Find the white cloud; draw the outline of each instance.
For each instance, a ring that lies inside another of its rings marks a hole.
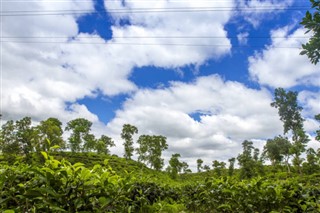
[[[134,54],[136,64],[139,67],[149,65],[172,68],[193,64],[200,65],[210,58],[217,58],[230,53],[231,45],[224,27],[232,15],[232,11],[215,12],[149,12],[155,10],[151,8],[160,8],[160,10],[165,11],[176,8],[186,8],[197,9],[215,7],[234,7],[233,1],[222,2],[210,1],[173,1],[160,0],[156,1],[126,1],[122,3],[119,1],[105,1],[106,8],[109,12],[116,11],[130,11],[127,13],[111,13],[112,16],[117,22],[124,21],[131,23],[123,26],[117,25],[112,27],[113,38],[110,42],[146,44],[157,44],[155,45],[145,45],[144,47],[130,46],[127,47],[127,52]],[[205,37],[212,36],[221,37],[220,39],[200,38],[187,39],[186,36],[197,37]],[[124,36],[127,37],[145,37],[140,39],[134,38],[120,38]],[[143,10],[148,12],[136,12],[142,8],[150,8]],[[220,47],[205,46],[206,45],[217,45]],[[181,46],[171,45],[170,44],[182,44]],[[198,45],[199,44],[204,46],[187,46],[190,45]],[[168,44],[170,45],[160,45],[162,44]]]
[[[282,125],[278,117],[276,109],[271,107],[272,97],[270,93],[266,90],[258,90],[250,89],[239,83],[230,81],[223,81],[218,75],[210,75],[212,76],[200,77],[191,83],[172,82],[170,88],[156,89],[148,89],[140,90],[130,99],[125,102],[122,110],[118,110],[115,117],[108,125],[114,135],[119,135],[123,124],[128,123],[136,126],[139,130],[139,134],[160,134],[168,137],[169,151],[165,153],[166,159],[170,157],[172,153],[180,153],[185,161],[195,167],[196,158],[204,159],[205,163],[211,165],[211,161],[216,159],[227,161],[227,158],[236,157],[241,150],[241,142],[246,139],[266,139],[282,133]],[[199,112],[204,112],[197,121],[189,115]],[[120,142],[116,146],[121,146]]]
[[[302,43],[306,43],[307,39],[305,34],[305,30],[300,28],[291,33],[289,27],[284,27],[271,32],[272,44],[266,47],[262,52],[258,52],[253,56],[249,57],[249,72],[252,79],[262,85],[267,85],[273,87],[281,87],[288,88],[300,85],[307,85],[320,86],[320,67],[311,64],[306,56],[302,56],[299,54],[301,50],[297,48],[289,48],[292,47],[300,47]]]
[[[320,90],[316,91],[318,92],[313,92],[306,90],[304,90],[300,92],[299,91],[298,100],[302,105],[303,107],[303,116],[305,117],[309,117],[314,118],[314,116],[320,113]]]
[[[111,27],[113,37],[110,41],[105,41],[97,35],[78,33],[77,19],[81,16],[94,11],[93,1],[83,1],[69,0],[48,2],[43,1],[21,2],[3,2],[3,11],[35,11],[31,13],[50,11],[56,11],[60,12],[75,10],[83,11],[77,14],[26,16],[9,16],[3,17],[3,35],[8,42],[2,43],[2,68],[3,72],[2,81],[2,112],[5,117],[14,119],[24,115],[35,114],[37,119],[44,119],[50,116],[61,115],[65,113],[80,116],[66,110],[68,102],[77,106],[76,101],[87,96],[95,96],[98,91],[108,96],[131,92],[137,89],[136,85],[128,79],[134,67],[155,66],[169,68],[177,68],[192,64],[199,66],[210,58],[218,58],[229,53],[231,46],[230,41],[226,37],[224,26],[232,15],[230,11],[215,13],[163,13],[159,14],[149,13],[133,14],[129,13],[116,13],[112,14],[116,22],[126,19],[132,24],[123,26],[116,24]],[[116,43],[131,43],[130,39],[119,39],[123,36],[183,36],[187,35],[198,36],[223,36],[220,40],[215,42],[226,44],[222,48],[218,47],[192,46],[180,46],[160,45],[164,43],[203,44],[217,44],[207,39],[176,40],[179,38],[171,38],[163,39],[157,38],[133,40],[134,43],[142,44],[149,43],[158,45],[120,45]],[[157,1],[157,5],[146,5],[148,2],[134,1],[126,2],[125,8],[131,8],[155,6],[164,8],[181,7],[195,7],[208,6],[205,2],[185,1],[181,2]],[[233,7],[233,2],[229,1],[225,3],[210,3],[211,7],[218,5]],[[107,10],[117,6],[109,4],[120,4],[120,1],[106,1]],[[53,37],[51,38],[14,38],[12,37]],[[95,116],[86,109],[88,116],[94,119]],[[25,43],[16,43],[20,41]]]
[[[241,0],[239,1],[238,2],[238,7],[240,11],[240,13],[244,18],[244,19],[250,23],[256,28],[258,27],[263,19],[271,17],[270,14],[274,15],[274,14],[282,12],[290,6],[295,1],[291,0]]]
[[[237,35],[237,37],[239,44],[243,45],[247,44],[249,33],[247,32],[243,33],[241,33]]]

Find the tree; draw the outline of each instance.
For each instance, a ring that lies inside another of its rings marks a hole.
[[[201,172],[203,160],[201,159],[197,159],[197,171],[200,172]]]
[[[213,170],[219,178],[221,176],[223,171],[225,168],[226,164],[225,162],[221,162],[216,160],[214,160],[212,165],[213,169]]]
[[[316,130],[316,135],[315,139],[318,141],[320,141],[320,129],[318,130]],[[319,122],[320,122],[320,114],[316,114],[318,115],[315,115],[315,119]]]
[[[133,139],[132,137],[133,135],[138,133],[138,129],[134,126],[129,124],[124,124],[122,129],[121,138],[126,141],[123,143],[125,151],[124,153],[124,157],[127,159],[131,159],[131,158],[133,155],[134,150],[133,143]]]
[[[39,144],[39,133],[37,129],[37,128],[31,126],[32,122],[30,117],[25,117],[20,120],[16,121],[15,125],[16,133],[16,139],[21,148],[23,153],[26,157],[26,161],[29,162],[31,161],[31,153],[38,150]]]
[[[304,119],[302,117],[300,113],[302,111],[302,107],[299,106],[297,102],[297,97],[298,93],[291,91],[287,92],[282,88],[276,88],[275,91],[275,100],[271,104],[271,106],[277,108],[280,119],[283,123],[284,130],[284,134],[286,134],[290,131],[292,134],[292,139],[293,143],[290,151],[293,156],[294,154],[293,162],[295,166],[301,174],[301,165],[302,159],[300,159],[300,156],[305,150],[306,145],[309,140],[303,128],[303,123]]]
[[[303,169],[306,174],[313,174],[320,170],[318,169],[320,168],[318,162],[319,160],[317,155],[314,149],[312,148],[310,148],[306,151],[307,155],[307,162],[304,162],[303,165]]]
[[[166,137],[162,136],[158,136],[152,135],[154,136],[146,135],[141,135],[137,141],[140,146],[137,150],[137,152],[139,155],[138,159],[139,161],[143,161],[150,164],[151,168],[153,168],[158,171],[161,170],[164,164],[164,160],[161,158],[162,152],[163,151],[167,149],[168,149],[168,145],[166,141]]]
[[[113,139],[107,136],[103,135],[97,140],[96,145],[96,150],[98,154],[109,154],[109,148],[107,147],[111,147],[115,146],[115,144],[113,140],[111,140]]]
[[[271,106],[277,108],[280,119],[283,123],[284,130],[284,134],[288,133],[291,129],[294,132],[292,133],[297,135],[297,134],[299,130],[303,129],[303,120],[300,113],[302,109],[302,107],[298,106],[297,99],[298,92],[293,92],[291,91],[287,92],[282,88],[277,88],[274,93],[275,95],[274,102],[271,103]]]
[[[193,172],[189,169],[189,165],[185,162],[182,162],[181,164],[183,172],[184,173],[191,173]]]
[[[229,162],[228,175],[231,176],[233,176],[234,172],[234,168],[235,160],[237,159],[233,158],[231,158],[228,160]]]
[[[320,1],[318,0],[310,0],[311,4],[312,2],[313,14],[312,14],[308,11],[307,11],[305,16],[300,24],[301,24],[307,29],[306,33],[312,32],[312,36],[306,44],[302,44],[302,46],[303,50],[299,53],[302,55],[307,55],[307,56],[311,62],[312,63],[316,65],[319,62],[320,58]]]
[[[20,154],[22,150],[21,149],[18,141],[16,137],[16,132],[14,122],[15,121],[11,120],[2,125],[0,135],[0,149],[2,153],[7,155]]]
[[[254,144],[250,141],[245,140],[242,144],[243,150],[242,154],[239,154],[237,158],[240,168],[240,177],[243,178],[252,178],[254,175],[255,177],[255,163],[252,156],[252,150],[254,149],[253,145]]]
[[[96,147],[97,147],[96,143],[97,141],[94,135],[89,133],[85,135],[84,134],[83,140],[84,138],[84,142],[82,151],[87,152],[89,152],[96,151]]]
[[[263,160],[263,156],[260,156],[260,150],[258,148],[254,148],[253,157],[254,163],[254,167],[256,171],[256,175],[257,174],[263,175],[264,173]]]
[[[39,132],[40,140],[40,149],[44,151],[48,151],[50,147],[46,140],[50,140],[50,146],[54,146],[57,145],[61,147],[59,148],[65,148],[65,142],[62,137],[63,132],[62,125],[61,121],[60,121],[56,118],[48,118],[47,120],[43,121],[41,121],[37,128],[38,128]]]
[[[172,179],[176,179],[178,174],[179,173],[180,173],[183,166],[183,164],[179,161],[179,157],[180,157],[182,156],[178,153],[174,153],[176,154],[173,154],[169,161],[169,165],[167,169],[167,170],[169,173]]]
[[[210,171],[210,166],[208,165],[204,165],[203,168],[206,172]]]
[[[290,171],[289,162],[289,160],[291,145],[290,141],[286,138],[281,136],[278,136],[273,139],[271,139],[267,140],[265,147],[264,145],[264,149],[263,153],[266,158],[270,160],[274,168],[282,163],[283,161],[284,160],[288,169],[288,173]]]
[[[91,122],[84,118],[78,118],[68,122],[66,127],[65,130],[67,131],[71,131],[71,134],[68,140],[72,152],[79,152],[84,150],[85,149],[87,150],[93,146],[92,144],[94,140],[94,136],[90,133],[92,122]]]

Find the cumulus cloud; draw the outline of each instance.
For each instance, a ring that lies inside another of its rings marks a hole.
[[[291,0],[241,0],[239,1],[238,2],[238,6],[240,13],[244,18],[247,21],[257,28],[260,24],[262,20],[268,17],[270,17],[270,14],[276,14],[282,12],[291,5],[295,1]]]
[[[252,79],[262,85],[266,85],[272,87],[277,87],[290,88],[299,85],[311,85],[319,87],[320,85],[320,68],[310,63],[307,57],[299,55],[301,50],[297,48],[301,46],[302,43],[306,43],[307,40],[304,29],[300,28],[291,33],[290,32],[290,27],[284,27],[271,32],[272,43],[265,48],[262,52],[256,52],[254,56],[249,57],[249,72]]]
[[[214,1],[183,1],[159,0],[157,1],[105,1],[106,10],[110,12],[115,21],[121,23],[125,22],[129,24],[123,25],[118,24],[112,27],[113,38],[111,42],[123,42],[130,43],[145,44],[144,47],[131,46],[127,47],[128,52],[132,52],[140,59],[135,61],[137,67],[151,65],[162,67],[173,68],[193,64],[200,65],[210,58],[217,58],[230,53],[231,45],[223,26],[228,22],[232,15],[232,11],[221,11],[213,13],[212,11],[196,12],[170,12],[170,10],[179,11],[179,8],[184,8],[184,11],[193,10],[200,10],[204,8],[221,7],[233,8],[235,6],[233,1],[220,2]],[[125,13],[111,13],[115,11],[128,11]],[[205,38],[211,36],[220,37],[216,39]],[[210,45],[218,45],[218,47],[213,47]],[[185,38],[189,36],[194,38]],[[132,37],[130,38],[123,38],[121,37]],[[138,39],[135,37],[143,37]]]
[[[115,135],[119,135],[123,124],[128,123],[135,125],[139,130],[139,134],[160,134],[167,137],[170,149],[164,156],[168,159],[174,153],[180,153],[185,161],[195,168],[197,158],[203,159],[206,163],[211,165],[211,161],[216,159],[227,161],[228,158],[235,157],[241,150],[241,142],[246,139],[266,139],[282,133],[282,125],[278,117],[276,109],[269,106],[272,101],[272,95],[266,90],[257,90],[248,88],[241,83],[230,81],[224,81],[217,75],[212,75],[198,78],[193,82],[189,83],[175,82],[171,82],[170,87],[161,89],[146,89],[140,90],[131,98],[126,101],[122,109],[117,111],[115,118],[108,124],[108,128],[110,128]],[[199,113],[201,111],[199,120],[192,117],[192,113]]]
[[[201,12],[202,13],[131,13],[130,10],[140,7],[156,7],[164,9],[169,9],[175,7],[195,7],[208,6],[205,2],[185,1],[181,2],[173,1],[158,1],[156,6],[144,1],[128,1],[124,4],[120,1],[105,1],[106,9],[109,13],[111,9],[128,9],[123,13],[111,13],[115,23],[111,28],[113,38],[106,41],[98,35],[79,33],[77,22],[78,18],[94,11],[93,1],[83,1],[69,0],[48,2],[42,1],[20,2],[3,2],[3,11],[34,11],[30,14],[48,11],[67,11],[76,10],[78,14],[50,15],[7,16],[3,17],[3,35],[6,39],[2,46],[2,73],[2,108],[3,118],[18,118],[22,115],[28,115],[33,114],[38,119],[64,114],[72,116],[84,116],[72,107],[68,107],[68,103],[78,106],[76,101],[85,97],[93,97],[99,93],[110,96],[137,91],[137,86],[128,79],[134,67],[153,66],[169,68],[177,68],[192,64],[199,66],[210,58],[218,58],[230,52],[231,45],[224,27],[232,15],[230,11],[219,12],[218,14]],[[176,40],[180,37],[185,35],[200,36],[218,36],[223,37],[218,41],[213,42],[207,39]],[[213,6],[219,5],[233,7],[233,2],[229,1],[225,3],[209,3]],[[129,38],[120,38],[124,37],[154,37],[147,39],[133,40]],[[96,116],[86,109],[85,115],[95,120]],[[205,45],[224,44],[223,47],[212,48]],[[135,45],[120,45],[120,43],[135,43]],[[121,22],[131,22],[127,25],[119,24]],[[180,42],[180,46],[172,45]],[[174,34],[175,38],[167,37]],[[70,118],[65,115],[62,119]],[[194,45],[200,42],[200,46]]]
[[[30,37],[61,37],[61,42],[66,42],[69,38],[78,34],[77,18],[93,11],[93,5],[91,1],[80,2],[71,0],[61,2],[27,1],[29,2],[15,1],[11,2],[7,1],[2,3],[3,9],[8,14],[22,14],[22,15],[6,16],[2,17],[3,24],[2,35],[6,41],[2,42],[2,62],[1,66],[2,76],[2,85],[1,108],[4,120],[11,119],[19,119],[23,116],[31,116],[37,120],[44,119],[50,116],[55,116],[64,119],[69,119],[81,115],[93,121],[97,121],[97,116],[90,113],[84,105],[71,104],[67,110],[65,102],[74,102],[77,98],[92,94],[90,86],[86,84],[86,80],[75,72],[68,72],[63,66],[62,60],[64,49],[62,44],[58,44],[48,43],[35,42]],[[76,15],[43,15],[39,16],[34,14],[46,11],[60,11],[63,10],[78,10],[83,12]],[[14,11],[25,11],[24,13]],[[64,114],[63,118],[60,114]],[[29,15],[23,15],[25,13]]]
[[[312,117],[312,119],[315,115],[320,113],[320,91],[314,92],[306,90],[302,90],[304,91],[299,92],[298,99],[299,101],[303,106],[304,107],[303,112],[304,117]]]

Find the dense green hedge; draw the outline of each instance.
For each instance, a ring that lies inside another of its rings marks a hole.
[[[133,212],[209,212],[241,212],[245,213],[256,212],[320,212],[320,175],[285,178],[258,178],[240,181],[233,178],[207,178],[203,181],[190,184],[182,184],[175,186],[168,180],[161,183],[148,181],[133,173],[122,176],[116,174],[107,161],[103,164],[90,167],[86,167],[81,163],[73,164],[66,160],[57,160],[43,152],[45,159],[44,165],[29,165],[18,163],[11,165],[0,164],[0,209],[4,212]]]

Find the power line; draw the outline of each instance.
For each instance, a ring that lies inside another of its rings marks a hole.
[[[238,38],[238,36],[204,36],[198,35],[200,36],[112,36],[112,39],[149,39],[147,38],[154,39],[152,38],[161,39],[170,39],[174,38],[189,39],[209,39],[230,38]],[[77,38],[74,36],[69,37],[63,36],[2,36],[2,38],[8,39],[64,39]],[[247,36],[246,39],[264,39],[283,38],[287,38],[289,37],[283,36]],[[81,38],[100,39],[101,39],[101,37],[83,36],[79,37]],[[309,38],[311,37],[309,36],[293,36],[289,38]]]
[[[73,1],[67,0],[46,0],[45,2],[42,0],[3,0],[1,1],[6,3],[25,2],[33,2],[38,3],[36,2],[47,3],[69,3]],[[208,2],[212,3],[231,2],[239,3],[240,2],[235,2],[235,0],[197,0],[197,2]],[[160,0],[125,0],[125,2],[157,2]],[[179,3],[190,2],[189,0],[170,0],[169,3]],[[75,2],[93,2],[93,0],[78,0]],[[301,2],[305,3],[305,0],[295,0],[295,4],[297,2]],[[119,0],[106,0],[109,2],[119,2]]]
[[[265,45],[248,45],[238,46],[226,44],[198,44],[168,43],[136,43],[116,42],[109,42],[111,43],[103,42],[78,42],[80,41],[75,42],[71,42],[63,41],[65,42],[57,41],[16,41],[0,40],[1,43],[16,43],[37,44],[68,44],[72,45],[75,44],[92,45],[96,44],[113,45],[119,45],[140,46],[174,46],[195,47],[219,47],[246,48],[256,48],[265,47]],[[294,46],[273,46],[273,48],[282,48],[295,49],[299,49],[302,47]]]
[[[1,11],[0,16],[30,16],[53,15],[74,15],[86,13],[108,13],[112,14],[117,13],[171,13],[182,12],[186,13],[191,12],[214,12],[237,11],[241,12],[260,11],[277,11],[281,10],[294,11],[305,11],[311,9],[308,7],[295,7],[287,8],[265,7],[254,7],[256,8],[240,7],[183,7],[177,8],[144,8],[122,9],[108,9],[108,11],[104,10],[64,10],[30,11],[17,11],[13,10],[9,11]]]

